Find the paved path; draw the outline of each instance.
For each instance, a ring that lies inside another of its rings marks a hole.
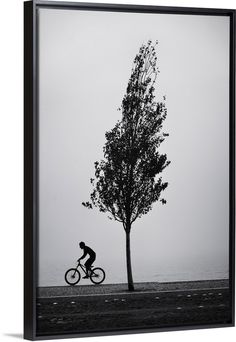
[[[138,329],[149,328],[157,328],[184,325],[207,324],[230,323],[230,307],[229,290],[224,287],[211,289],[196,289],[182,290],[178,289],[171,291],[164,290],[162,291],[135,292],[131,294],[126,292],[122,293],[95,294],[89,294],[77,296],[59,296],[39,298],[37,304],[37,315],[38,319],[37,330],[39,335],[44,335],[70,333],[79,333],[102,331],[134,328]]]
[[[105,284],[94,286],[96,285],[82,285],[82,280],[79,284],[73,287],[69,286],[42,287],[38,288],[37,295],[45,298],[49,297],[66,296],[76,296],[94,294],[102,294],[123,293],[127,292],[127,284]],[[221,279],[221,280],[188,281],[176,282],[164,282],[160,283],[156,282],[135,283],[135,292],[149,292],[164,291],[183,290],[198,289],[221,288],[228,288],[229,284],[228,280]]]

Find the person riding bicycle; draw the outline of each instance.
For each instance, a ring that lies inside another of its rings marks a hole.
[[[96,258],[96,254],[90,247],[86,246],[84,242],[80,242],[79,245],[82,250],[84,250],[84,254],[78,259],[78,263],[81,259],[84,259],[87,255],[88,253],[89,257],[86,261],[84,265],[85,265],[86,269],[86,275],[82,279],[89,278],[89,272],[91,268],[91,267],[94,262]]]

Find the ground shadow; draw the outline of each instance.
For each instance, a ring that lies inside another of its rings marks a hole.
[[[13,338],[22,339],[23,339],[23,334],[21,333],[6,333],[3,335],[8,336]]]

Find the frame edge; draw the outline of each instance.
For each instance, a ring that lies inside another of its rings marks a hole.
[[[227,11],[230,16],[230,138],[230,218],[230,258],[231,280],[232,290],[231,294],[232,302],[232,324],[207,326],[179,327],[160,329],[147,329],[147,331],[136,329],[127,332],[125,331],[105,332],[82,334],[73,334],[46,335],[42,337],[36,335],[36,309],[35,311],[36,294],[35,290],[36,284],[35,265],[37,256],[36,247],[36,218],[35,213],[37,213],[37,188],[34,187],[37,180],[37,171],[35,168],[35,147],[35,142],[36,136],[35,125],[37,120],[35,90],[36,85],[35,62],[35,14],[37,7],[50,6],[56,7],[58,2],[43,1],[37,0],[24,1],[24,338],[30,340],[35,340],[80,337],[132,334],[148,332],[188,330],[197,329],[235,326],[235,278],[234,267],[235,263],[234,259],[235,247],[234,241],[235,233],[235,147],[235,101],[234,97],[235,89],[235,48],[236,26],[235,20],[236,10],[228,9]],[[115,11],[120,6],[125,7],[125,5],[115,5]],[[165,11],[166,7],[158,7],[161,11]],[[79,3],[81,8],[88,3]],[[193,8],[184,8],[178,7],[187,11]],[[70,3],[72,8],[77,3]],[[201,8],[195,8],[198,13]],[[90,4],[98,7],[98,4]],[[105,7],[111,5],[105,3]],[[214,9],[209,10],[214,13]],[[219,9],[221,12],[226,10]],[[126,6],[130,8],[131,4]],[[156,6],[147,6],[157,8]],[[176,9],[172,7],[167,8]],[[106,10],[102,8],[99,10]]]
[[[34,300],[35,302],[34,262],[35,258],[34,241],[35,238],[34,233],[34,183],[33,161],[34,155],[34,132],[33,128],[34,124],[34,79],[33,75],[34,65],[34,50],[33,46],[34,38],[34,1],[26,1],[24,4],[24,338],[30,340],[34,340],[35,336],[35,307]]]

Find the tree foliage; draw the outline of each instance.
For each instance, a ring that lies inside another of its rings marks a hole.
[[[91,202],[83,202],[82,204],[88,208],[96,207],[102,212],[109,213],[109,218],[121,222],[126,231],[130,231],[132,223],[138,218],[150,211],[154,202],[161,201],[163,205],[167,201],[161,197],[162,191],[167,187],[168,183],[163,181],[160,174],[169,164],[166,154],[161,154],[158,150],[160,145],[168,134],[162,132],[162,126],[167,114],[167,111],[164,102],[156,102],[154,93],[155,91],[154,85],[158,74],[156,49],[157,41],[155,45],[150,41],[145,45],[141,46],[139,52],[135,57],[125,96],[124,96],[120,110],[122,114],[121,120],[109,131],[105,133],[106,141],[105,145],[103,149],[105,159],[95,162],[95,178],[91,179],[93,190],[90,196]]]

